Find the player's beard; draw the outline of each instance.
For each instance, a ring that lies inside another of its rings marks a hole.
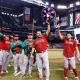
[[[27,39],[30,40],[32,40],[32,38]]]
[[[41,38],[42,35],[39,35],[36,37]]]
[[[67,40],[71,40],[73,38],[67,38]]]

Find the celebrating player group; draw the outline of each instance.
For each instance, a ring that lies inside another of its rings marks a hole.
[[[1,77],[4,73],[8,73],[8,68],[7,70],[8,64],[8,59],[12,52],[12,55],[14,63],[13,66],[14,64],[14,70],[13,74],[14,76],[18,76],[18,74],[21,74],[23,79],[25,77],[26,73],[29,73],[30,77],[32,77],[33,65],[34,64],[36,63],[38,71],[38,76],[37,80],[51,80],[49,79],[50,75],[49,65],[48,54],[48,50],[47,52],[48,47],[48,43],[47,38],[49,34],[50,30],[50,24],[47,20],[46,22],[47,26],[47,29],[44,35],[43,33],[42,35],[41,31],[37,31],[36,34],[37,38],[33,40],[33,35],[32,33],[28,33],[28,39],[25,39],[23,42],[19,40],[19,39],[18,35],[15,35],[10,38],[12,39],[9,39],[9,35],[2,35],[4,34],[0,33],[0,75]],[[75,56],[76,58],[76,55],[79,60],[79,56],[80,56],[76,41],[73,39],[72,38],[72,34],[70,32],[66,33],[66,37],[63,37],[63,36],[60,31],[60,25],[58,25],[57,28],[57,33],[61,40],[63,41],[64,47],[63,53],[64,57],[64,80],[68,80],[67,74],[69,69],[69,64],[73,70],[75,76],[75,80],[79,80],[78,76],[78,72],[76,68]],[[45,73],[45,78],[44,78],[42,73],[44,69]],[[20,70],[18,73],[18,68],[20,68]]]

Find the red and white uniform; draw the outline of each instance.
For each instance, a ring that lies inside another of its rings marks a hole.
[[[5,45],[4,50],[10,51],[10,47],[11,41],[9,40],[5,40]]]
[[[0,65],[2,65],[3,54],[4,46],[4,40],[0,40]]]
[[[39,78],[40,76],[42,79],[43,75],[42,72],[43,66],[44,66],[46,73],[45,72],[46,78],[46,80],[49,80],[49,75],[50,75],[49,71],[49,67],[48,54],[47,50],[48,44],[47,39],[46,41],[47,36],[45,33],[45,35],[41,35],[43,36],[34,40],[34,46],[36,50],[37,54],[36,55],[36,60],[39,74]]]
[[[75,47],[77,46],[77,42],[76,41],[72,39],[73,40],[69,40],[65,38],[63,40],[64,46],[63,55],[68,58],[74,57],[75,55]]]
[[[3,58],[3,64],[2,65],[3,71],[7,71],[8,63],[8,59],[10,52],[10,42],[11,44],[10,40],[6,40],[4,41],[4,45]]]
[[[75,47],[77,47],[77,42],[73,39],[69,40],[66,38],[63,39],[64,47],[63,53],[64,57],[64,75],[66,79],[68,71],[69,64],[73,70],[74,74],[75,74],[75,78],[78,78],[78,73],[76,68],[75,55]]]
[[[33,40],[25,40],[27,42],[28,41],[28,43],[26,44],[27,46],[26,47],[28,47],[28,48],[26,48],[27,50],[26,50],[27,52],[25,53],[25,55],[24,55],[24,60],[23,60],[24,61],[22,66],[22,75],[24,75],[26,73],[27,67],[29,65],[29,75],[31,75],[32,73],[33,66],[32,65],[33,65],[33,59],[30,58],[31,53],[30,52],[32,50],[32,47],[33,47]],[[29,50],[29,52],[27,50]],[[30,49],[30,50],[29,49]]]

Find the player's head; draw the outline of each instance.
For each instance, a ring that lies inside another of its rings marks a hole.
[[[9,40],[9,35],[6,35],[4,36],[6,40]]]
[[[14,36],[12,35],[10,35],[10,40],[13,41],[14,40]]]
[[[71,37],[73,36],[71,32],[67,32],[66,34],[66,38],[69,39],[73,38]]]
[[[37,37],[41,37],[42,36],[42,32],[41,31],[37,31],[36,33]]]
[[[33,39],[33,37],[32,33],[28,33],[28,39],[31,39],[29,40]]]
[[[15,36],[14,34],[14,40],[18,40],[19,38],[20,37],[16,34]]]

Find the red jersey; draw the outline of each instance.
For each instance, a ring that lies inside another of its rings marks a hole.
[[[21,50],[19,47],[17,47],[13,50],[15,50],[17,54],[19,54]]]
[[[5,46],[4,44],[5,48],[3,49],[7,50],[10,50],[10,42],[11,44],[10,40],[5,40]]]
[[[69,40],[66,38],[63,39],[64,45],[63,55],[68,58],[74,57],[75,55],[75,47],[77,46],[77,42],[76,41],[72,39],[73,40]]]
[[[36,50],[36,52],[42,53],[41,52],[46,50],[48,46],[48,43],[46,39],[47,37],[46,33],[45,35],[42,35],[42,37],[38,38],[37,37],[34,41],[34,46]]]
[[[0,49],[4,50],[4,41],[0,40]]]
[[[15,50],[17,54],[19,54],[21,50],[21,48],[19,47],[15,47],[15,49],[13,50]],[[21,43],[20,42],[19,40],[18,40],[16,41],[15,42],[16,46]]]
[[[28,43],[28,47],[31,48],[33,47],[33,40],[30,40]]]

